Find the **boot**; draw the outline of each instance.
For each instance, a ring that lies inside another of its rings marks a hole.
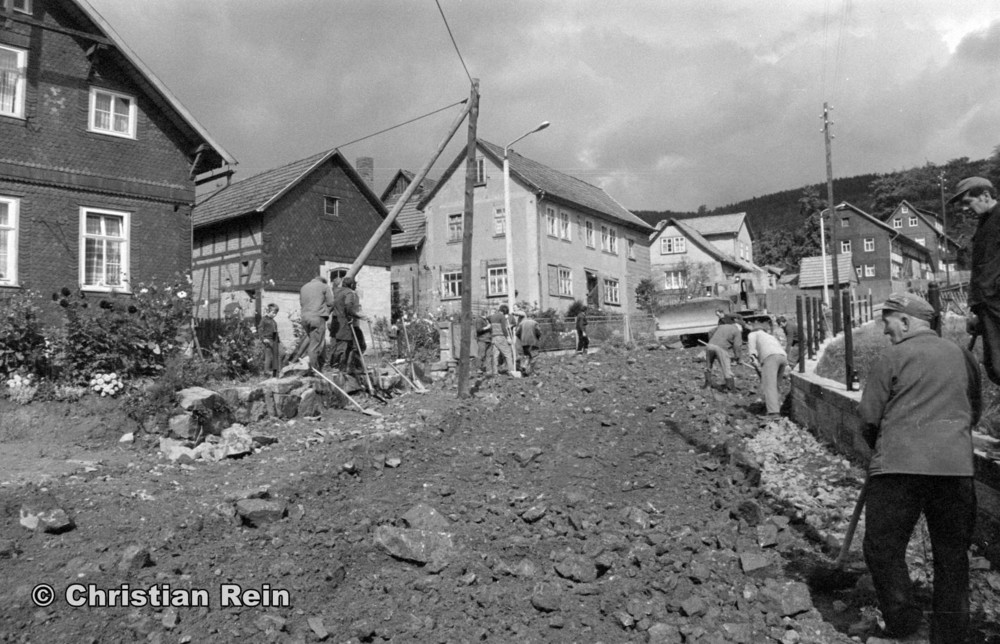
[[[713,386],[712,374],[711,370],[705,370],[705,380],[702,388],[712,388]]]
[[[725,391],[731,392],[735,392],[736,390],[734,378],[725,378]]]

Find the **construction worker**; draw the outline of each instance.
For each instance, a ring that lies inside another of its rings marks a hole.
[[[539,341],[541,337],[541,331],[536,320],[519,309],[516,313],[520,319],[515,330],[515,333],[522,356],[520,371],[525,375],[529,375],[532,370],[533,360],[537,352]]]
[[[776,416],[780,414],[780,401],[778,389],[778,382],[783,376],[787,363],[787,356],[779,341],[767,331],[772,324],[769,318],[757,318],[751,324],[753,329],[748,337],[747,344],[748,352],[751,362],[758,372],[760,376],[761,395],[765,403],[767,416]]]
[[[360,353],[366,349],[363,335],[357,325],[357,321],[367,319],[361,312],[359,299],[355,291],[356,287],[356,280],[352,277],[344,277],[341,281],[341,285],[336,292],[332,311],[337,321],[336,328],[334,354],[334,362],[343,373],[357,373],[360,363]]]
[[[799,358],[800,342],[799,331],[797,321],[793,318],[788,318],[784,315],[779,315],[777,319],[777,324],[782,330],[785,336],[785,351],[789,365],[794,365],[798,363]]]
[[[508,339],[510,335],[510,328],[508,322],[509,307],[504,304],[499,307],[497,312],[489,316],[491,327],[491,340],[492,346],[490,375],[497,375],[499,371],[499,359],[502,355],[505,361],[507,373],[511,375],[514,370],[514,359],[511,345]]]
[[[705,348],[705,354],[706,364],[704,388],[713,387],[712,374],[713,365],[717,360],[720,364],[724,380],[723,391],[735,391],[735,383],[731,364],[730,351],[738,358],[742,345],[742,329],[735,321],[732,315],[724,314]]]
[[[587,354],[589,347],[589,337],[587,331],[588,322],[587,315],[588,306],[585,303],[580,309],[576,317],[575,323],[575,327],[577,338],[576,352],[579,354]]]
[[[982,413],[982,392],[978,365],[970,353],[951,341],[938,337],[929,324],[936,313],[930,304],[912,293],[891,294],[882,307],[882,321],[892,344],[875,363],[864,386],[859,410],[862,436],[874,452],[868,468],[864,547],[865,561],[871,573],[886,628],[883,637],[904,638],[922,629],[923,614],[916,602],[905,558],[912,532],[922,512],[926,519],[933,553],[933,591],[930,644],[966,644],[970,643],[969,554],[976,512],[972,432]]]
[[[491,325],[488,315],[488,310],[484,310],[475,320],[475,326],[477,346],[477,353],[479,364],[479,370],[482,374],[487,372],[490,358],[490,354],[492,342]]]
[[[323,277],[318,275],[300,288],[300,316],[304,334],[308,341],[306,350],[309,360],[310,367],[318,370],[322,368],[322,361],[326,343],[327,322],[333,303],[333,294],[328,285],[327,280]]]

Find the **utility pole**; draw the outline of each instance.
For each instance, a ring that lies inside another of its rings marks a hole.
[[[835,205],[834,201],[832,160],[830,127],[833,123],[829,119],[829,113],[832,109],[824,101],[823,110],[824,131],[826,159],[828,206],[831,225],[830,235],[831,245],[831,257],[833,284],[832,311],[833,333],[835,335],[840,332],[841,323],[840,316],[840,281],[839,276],[837,236],[836,232],[837,226]]]
[[[477,126],[479,107],[479,79],[473,79],[470,94],[470,102],[466,164],[465,197],[464,202],[462,257],[462,286],[460,323],[461,327],[458,368],[458,398],[467,398],[470,394],[470,359],[472,336],[472,253],[474,197],[476,173],[477,138]]]
[[[942,229],[944,244],[944,252],[940,253],[940,247],[938,255],[942,260],[945,266],[946,276],[946,285],[950,285],[949,240],[947,233],[947,225],[945,193],[944,187],[945,175],[943,169],[939,175],[940,196],[941,202]]]

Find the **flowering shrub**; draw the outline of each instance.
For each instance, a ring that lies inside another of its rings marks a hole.
[[[38,388],[37,384],[32,380],[30,376],[23,376],[19,374],[13,374],[6,382],[7,392],[11,399],[21,404],[26,404],[34,398]]]
[[[16,293],[2,300],[2,314],[0,314],[0,374],[13,374],[18,371],[29,373],[42,371],[46,362],[46,342],[40,317],[39,303],[41,299],[39,295],[31,291],[25,291]]]
[[[89,386],[94,392],[99,393],[102,397],[109,396],[114,396],[119,393],[124,389],[124,384],[119,376],[115,372],[110,374],[96,374],[90,379]]]
[[[223,332],[210,349],[210,360],[217,363],[224,371],[227,377],[236,378],[258,372],[261,368],[262,343],[258,337],[252,320],[238,315],[227,317],[224,324]]]

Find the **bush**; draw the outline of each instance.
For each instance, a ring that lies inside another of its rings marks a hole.
[[[240,378],[261,372],[262,366],[261,358],[263,345],[256,333],[253,323],[250,319],[239,316],[231,316],[225,320],[222,333],[209,350],[210,362],[214,362],[221,371],[229,378]]]
[[[169,358],[159,376],[145,387],[132,387],[125,396],[123,406],[128,416],[141,423],[152,417],[158,426],[166,427],[168,416],[176,407],[175,394],[180,390],[197,385],[201,386],[225,376],[225,370],[217,362],[200,358],[188,358],[179,355]]]
[[[46,341],[40,317],[41,310],[39,306],[41,299],[37,293],[30,291],[16,293],[9,297],[3,299],[4,314],[0,318],[0,374],[5,377],[21,372],[24,376],[43,373],[47,362],[46,353]]]

